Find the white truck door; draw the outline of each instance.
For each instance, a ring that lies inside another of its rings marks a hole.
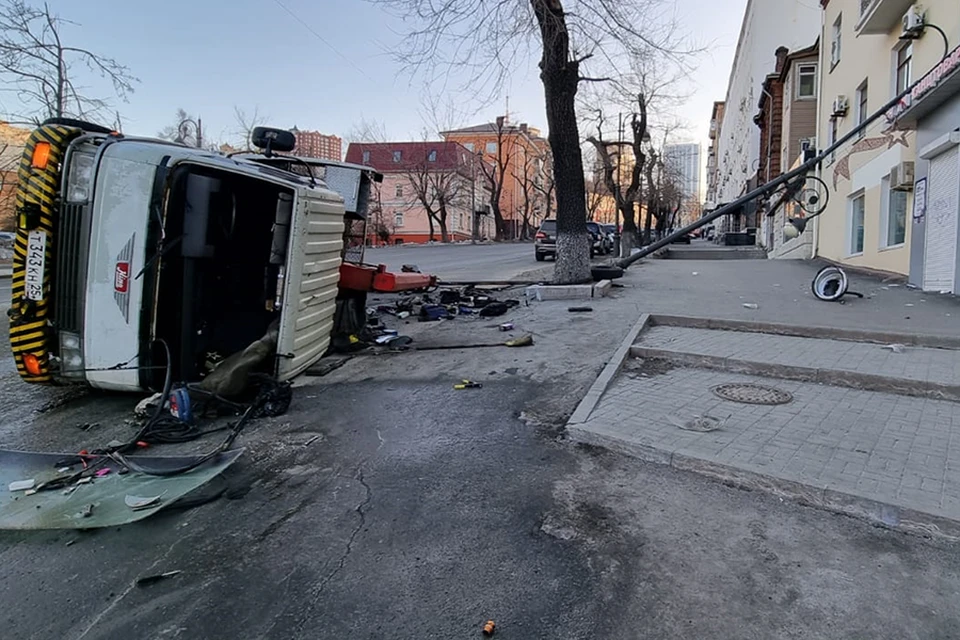
[[[288,249],[278,344],[277,375],[281,380],[288,380],[303,372],[320,358],[329,346],[335,313],[344,223],[344,211],[342,199],[336,200],[331,192],[329,201],[317,199],[314,194],[307,198],[300,192],[293,214]]]

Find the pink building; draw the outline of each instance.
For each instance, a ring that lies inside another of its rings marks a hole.
[[[441,219],[445,222],[447,240],[452,242],[472,240],[475,232],[478,240],[495,237],[495,229],[492,215],[481,213],[489,210],[489,191],[480,168],[482,160],[458,143],[439,141],[422,142],[351,143],[347,149],[346,162],[370,166],[385,174],[369,210],[368,225],[372,243],[379,244],[426,243],[431,240],[441,241],[443,237]]]

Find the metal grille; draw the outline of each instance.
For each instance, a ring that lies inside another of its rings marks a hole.
[[[739,403],[763,405],[772,405],[787,404],[793,400],[793,396],[788,392],[775,388],[757,384],[745,383],[729,383],[715,386],[711,389],[714,394],[723,399]]]
[[[958,189],[960,185],[960,153],[955,145],[949,150],[934,157],[930,162],[927,200],[923,289],[933,291],[944,291],[953,292],[955,288],[955,274],[957,255],[957,211]]]
[[[345,218],[343,245],[344,249],[343,261],[355,264],[362,264],[364,255],[364,249],[366,237],[366,220],[361,220]]]
[[[80,332],[83,324],[84,278],[85,280],[87,247],[86,230],[88,221],[84,220],[87,210],[84,205],[66,204],[61,207],[57,240],[56,265],[52,288],[54,293],[54,303],[53,316],[58,329],[73,332]]]

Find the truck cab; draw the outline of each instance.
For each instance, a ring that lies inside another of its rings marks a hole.
[[[323,355],[329,344],[335,308],[344,223],[344,199],[321,182],[248,159],[233,158],[164,141],[124,136],[87,123],[52,119],[36,129],[28,141],[19,171],[10,336],[18,373],[29,383],[81,382],[104,390],[139,391],[160,388],[167,372],[182,383],[200,380],[221,360],[268,336],[273,351],[256,369],[285,381],[302,372]],[[268,149],[292,150],[293,133],[261,128],[260,136]]]

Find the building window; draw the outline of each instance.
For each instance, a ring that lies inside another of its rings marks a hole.
[[[366,165],[369,164],[370,160],[370,152],[368,151],[363,151],[362,154],[362,163]]]
[[[831,53],[831,70],[839,63],[841,55],[842,25],[842,14],[837,17],[832,28]]]
[[[402,159],[402,151],[400,150],[395,150],[392,155],[394,164],[395,163],[400,163]]]
[[[475,149],[474,143],[470,142],[468,142],[463,144],[464,148],[466,148],[470,153],[474,152],[474,147]]]
[[[904,244],[905,239],[907,208],[907,193],[903,191],[890,189],[890,176],[883,178],[881,192],[883,199],[882,214],[882,227],[881,248],[894,247]]]
[[[839,122],[837,117],[832,117],[829,119],[828,130],[827,148],[831,146],[838,140]],[[834,162],[835,158],[835,152],[832,152],[827,159],[828,163]]]
[[[451,225],[454,230],[458,230],[460,227],[460,215],[457,213],[453,213],[452,216],[452,225]]]
[[[898,95],[907,89],[911,84],[912,68],[912,43],[908,42],[897,49],[896,54],[895,87],[895,95]]]
[[[848,250],[850,255],[855,255],[863,253],[864,239],[865,196],[862,193],[850,199],[849,209],[849,245]]]
[[[437,151],[435,150],[430,150],[428,154],[428,161],[431,162],[436,162],[437,158]]]
[[[857,101],[856,110],[857,108],[856,119],[857,126],[862,125],[867,119],[869,115],[868,110],[868,85],[866,79],[857,90],[856,97]],[[857,137],[862,138],[866,135],[865,127],[860,129]]]
[[[404,223],[404,213],[400,211],[394,211],[394,226],[398,228],[403,227]]]
[[[811,99],[816,97],[816,80],[817,66],[813,64],[807,64],[805,65],[799,65],[797,73],[797,99]]]
[[[397,198],[403,197],[403,186],[401,185],[397,185],[395,190],[395,194]]]
[[[495,142],[487,142],[485,148],[487,153],[490,154],[496,153],[497,149],[497,143]]]

